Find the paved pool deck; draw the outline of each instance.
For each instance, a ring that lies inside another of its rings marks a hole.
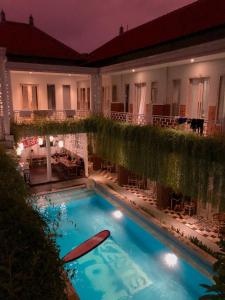
[[[171,228],[174,228],[174,233],[179,232],[181,239],[182,235],[187,238],[191,236],[197,238],[204,244],[214,251],[219,251],[219,246],[204,236],[174,218],[163,211],[158,209],[156,206],[151,204],[136,196],[135,194],[120,186],[114,181],[116,180],[109,179],[104,176],[99,172],[96,172],[89,177],[90,180],[92,180],[106,188],[110,189],[110,193],[114,193],[119,199],[140,212],[149,218],[156,220],[162,226],[170,230],[171,232]]]

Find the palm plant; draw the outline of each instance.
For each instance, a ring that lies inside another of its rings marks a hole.
[[[202,287],[206,288],[206,292],[207,294],[199,298],[199,300],[215,300],[213,299],[220,300],[224,300],[225,298],[225,240],[221,240],[220,244],[221,252],[218,253],[218,259],[216,262],[213,267],[215,274],[213,277],[214,282],[215,283],[210,286],[205,284],[201,284]]]

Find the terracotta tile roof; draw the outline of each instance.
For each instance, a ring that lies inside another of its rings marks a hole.
[[[116,37],[91,53],[88,60],[90,64],[101,61],[103,62],[109,59],[124,55],[143,49],[145,49],[170,42],[185,37],[214,28],[225,25],[225,0],[200,0],[169,13],[158,18],[126,32]]]
[[[8,50],[6,53],[8,57],[26,58],[30,57],[40,59],[52,59],[68,61],[81,61],[83,57],[79,53],[42,31],[34,26],[28,24],[22,23],[12,22],[6,21],[0,23],[0,47],[4,47]]]

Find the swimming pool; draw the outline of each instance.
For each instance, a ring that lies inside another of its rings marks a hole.
[[[125,215],[120,213],[114,206],[101,196],[92,192],[77,190],[66,190],[68,191],[47,194],[47,197],[51,199],[54,205],[45,206],[41,208],[41,212],[49,218],[50,225],[59,213],[60,215],[57,243],[60,248],[60,254],[62,257],[66,254],[73,248],[100,231],[106,229],[111,230],[111,236],[104,243],[76,261],[66,264],[71,269],[75,269],[75,276],[72,280],[72,283],[79,295],[81,300],[125,300],[129,299],[140,300],[165,300],[196,300],[205,291],[198,285],[201,283],[210,283],[209,279],[180,257],[176,255],[167,247],[147,231]]]

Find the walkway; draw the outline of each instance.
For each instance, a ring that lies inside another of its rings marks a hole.
[[[156,218],[160,223],[162,225],[166,227],[170,230],[172,228],[178,233],[182,236],[183,235],[186,237],[197,237],[202,243],[206,245],[214,251],[218,251],[220,249],[216,243],[219,241],[217,228],[213,227],[210,222],[196,217],[187,215],[183,213],[177,213],[169,209],[163,210],[159,210],[156,205],[156,196],[153,187],[149,190],[141,190],[131,186],[127,185],[123,187],[119,186],[117,182],[117,173],[110,173],[106,171],[98,171],[89,177],[100,183],[106,185],[114,191],[121,195],[120,199],[127,202],[138,210],[151,216]]]

